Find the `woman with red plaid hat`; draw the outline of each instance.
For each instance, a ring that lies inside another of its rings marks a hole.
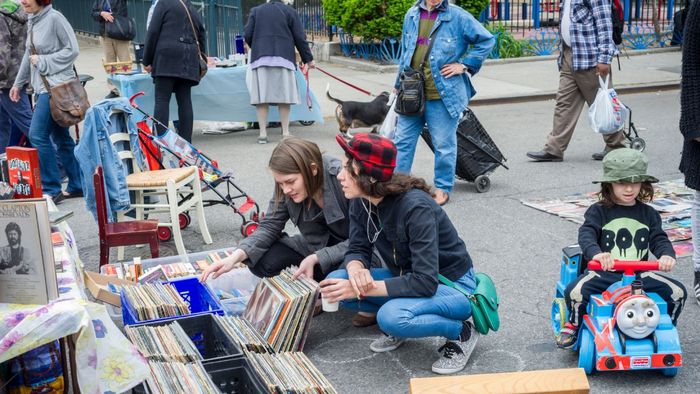
[[[340,302],[346,308],[376,314],[378,323],[385,336],[372,342],[370,349],[375,352],[386,352],[398,348],[406,339],[439,336],[447,338],[445,344],[439,348],[440,358],[431,365],[433,372],[441,374],[456,373],[464,368],[478,340],[478,334],[469,320],[472,309],[467,298],[454,288],[441,284],[437,275],[442,275],[471,292],[476,287],[471,259],[465,245],[445,212],[433,199],[428,184],[422,179],[394,172],[396,161],[396,148],[390,140],[375,134],[361,133],[348,142],[338,135],[337,140],[345,152],[342,169],[338,175],[345,197],[349,199],[350,234],[349,245],[344,260],[345,268],[331,273],[320,283],[322,296],[329,302]],[[370,268],[373,248],[379,253],[388,268]]]

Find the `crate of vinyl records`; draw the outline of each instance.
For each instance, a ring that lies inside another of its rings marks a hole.
[[[224,314],[223,308],[217,298],[208,286],[199,282],[198,278],[194,277],[165,282],[145,283],[134,286],[122,286],[120,296],[123,320],[125,326],[141,323],[148,323],[170,318],[202,314]]]

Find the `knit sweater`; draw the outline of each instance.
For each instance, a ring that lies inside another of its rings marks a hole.
[[[683,37],[682,73],[681,90],[681,107],[680,130],[684,137],[684,142],[681,161],[679,169],[685,176],[685,182],[688,187],[700,191],[700,142],[694,139],[700,138],[700,1],[693,1],[687,13]]]

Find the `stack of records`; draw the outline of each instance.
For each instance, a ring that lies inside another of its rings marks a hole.
[[[252,367],[259,373],[269,390],[274,393],[301,394],[309,393],[332,394],[337,393],[330,383],[305,355],[301,352],[288,352],[276,354],[258,353],[243,351],[246,353]]]
[[[139,320],[150,320],[171,317],[186,315],[190,314],[190,309],[174,286],[170,284],[162,284],[158,282],[135,286],[123,286],[122,290],[128,304],[132,306]]]
[[[125,327],[126,334],[130,339],[147,359],[155,361],[167,362],[171,361],[184,362],[190,362],[201,361],[202,357],[192,341],[176,320],[175,322],[159,326],[129,326]]]
[[[189,363],[165,362],[149,361],[150,375],[146,380],[151,393],[158,394],[186,393],[191,394],[217,394],[221,393],[203,367],[201,362]]]
[[[125,328],[127,335],[148,361],[151,375],[145,380],[151,393],[164,394],[177,393],[200,394],[217,394],[221,392],[215,385],[201,363],[202,357],[191,340],[176,321],[170,324],[159,326],[131,326]]]
[[[237,344],[242,349],[259,353],[273,353],[274,351],[267,342],[253,326],[246,319],[235,316],[222,316],[214,315],[214,318],[233,342]]]
[[[245,311],[244,316],[260,333],[276,352],[291,351],[302,351],[308,331],[319,289],[318,283],[309,278],[292,279],[292,269],[288,268],[275,277],[262,279],[258,284],[249,301]]]

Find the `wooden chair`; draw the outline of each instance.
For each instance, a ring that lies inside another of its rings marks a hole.
[[[100,243],[100,267],[109,263],[109,249],[112,247],[118,247],[132,245],[149,244],[152,257],[158,257],[159,253],[158,222],[153,220],[136,220],[121,222],[109,223],[108,219],[104,178],[102,166],[98,166],[93,176],[93,183],[95,190]]]
[[[134,198],[130,207],[135,210],[135,216],[138,221],[148,215],[161,213],[166,214],[169,220],[159,222],[161,240],[167,240],[172,236],[179,256],[187,254],[180,230],[189,224],[189,211],[194,211],[204,242],[209,245],[213,242],[206,223],[204,212],[201,185],[198,172],[196,167],[173,168],[151,171],[140,171],[131,148],[129,133],[115,133],[110,135],[110,140],[117,148],[118,156],[132,171],[126,178],[127,187],[130,192],[134,192]],[[125,213],[119,212],[120,222]],[[122,258],[122,248],[117,255]]]

